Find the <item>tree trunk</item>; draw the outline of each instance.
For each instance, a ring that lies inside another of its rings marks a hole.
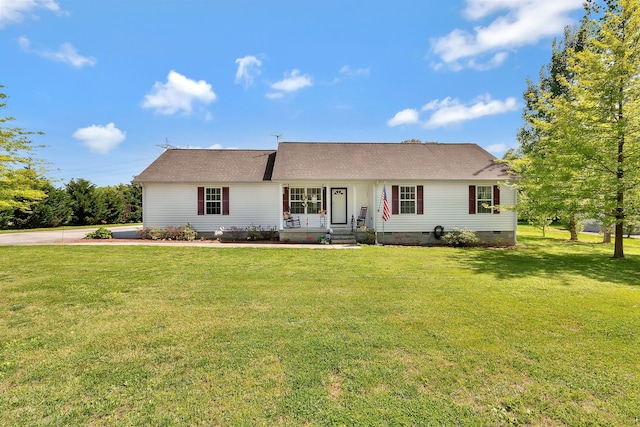
[[[570,241],[578,241],[577,222],[575,218],[576,217],[572,215],[570,218],[569,223]]]
[[[614,253],[613,258],[624,258],[623,242],[624,234],[624,225],[621,221],[615,225],[615,234]]]
[[[625,158],[624,154],[625,142],[625,136],[621,135],[618,141],[617,174],[617,189],[616,200],[615,217],[616,221],[615,226],[615,234],[614,253],[613,258],[619,259],[624,257],[623,243],[624,231],[624,225],[625,213],[624,204],[625,200],[624,195],[624,164]],[[618,116],[621,121],[623,119],[622,102],[619,106]]]

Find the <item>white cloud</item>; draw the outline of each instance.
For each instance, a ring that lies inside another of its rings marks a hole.
[[[340,69],[340,73],[344,76],[353,79],[363,77],[368,77],[370,73],[370,68],[362,68],[352,69],[347,65],[345,66],[344,66]]]
[[[435,100],[430,102],[423,106],[422,111],[433,111],[432,115],[422,124],[426,128],[435,128],[458,124],[466,121],[473,120],[486,116],[495,115],[517,110],[519,107],[516,98],[510,97],[503,100],[493,100],[488,94],[468,103],[462,103],[457,99],[453,99],[449,97],[442,100]]]
[[[58,51],[51,51],[43,49],[32,49],[31,42],[25,35],[18,38],[18,44],[23,51],[34,53],[44,58],[69,64],[76,68],[81,68],[85,66],[94,66],[98,61],[92,57],[86,57],[78,54],[74,46],[69,43],[65,43],[61,45]]]
[[[283,98],[284,94],[281,92],[270,92],[265,94],[265,96],[269,99],[278,99]]]
[[[109,123],[105,126],[99,125],[92,125],[88,127],[78,129],[71,135],[75,138],[79,140],[92,151],[101,154],[106,154],[112,150],[125,140],[126,136],[126,133],[116,128],[114,123]]]
[[[460,29],[455,29],[446,36],[434,39],[431,42],[433,52],[440,57],[441,62],[433,66],[440,68],[445,65],[452,69],[473,68],[482,70],[497,67],[507,58],[507,51],[526,45],[534,44],[543,38],[561,34],[565,26],[571,22],[570,13],[582,8],[583,0],[467,0],[467,6],[463,13],[470,20],[477,21],[497,13],[503,13],[487,25],[474,27],[473,32]],[[492,56],[487,62],[486,55]]]
[[[387,121],[388,126],[392,127],[409,124],[415,124],[419,123],[419,113],[414,109],[405,109],[395,114],[393,118]]]
[[[331,84],[337,84],[342,82],[348,79],[350,80],[354,80],[362,78],[368,77],[370,73],[370,68],[362,68],[352,69],[350,66],[346,65],[341,67],[339,71],[339,76],[335,77]]]
[[[170,115],[182,110],[185,114],[190,114],[193,108],[192,104],[197,101],[208,104],[216,100],[217,96],[213,91],[211,85],[203,80],[196,81],[188,78],[173,70],[168,74],[166,83],[156,82],[153,87],[151,92],[145,96],[142,107],[155,109],[158,114]]]
[[[497,144],[492,144],[486,147],[485,149],[492,154],[497,156],[498,155],[504,154],[507,150],[508,148],[506,144],[502,143],[495,143]]]
[[[296,91],[309,86],[313,85],[312,77],[307,74],[301,75],[299,69],[295,69],[290,72],[285,72],[285,78],[271,85],[271,88],[278,91],[287,93]]]
[[[255,56],[246,56],[241,58],[237,58],[235,62],[238,64],[238,68],[236,72],[235,83],[243,83],[246,88],[252,86],[255,78],[260,75],[261,71],[260,69],[262,62]]]
[[[37,19],[37,15],[34,13],[36,9],[46,9],[60,14],[60,8],[56,1],[52,0],[0,0],[0,29],[4,28],[6,25],[19,23],[23,22],[25,18]]]
[[[466,121],[478,119],[482,117],[501,114],[517,110],[519,106],[516,98],[510,97],[503,100],[493,100],[489,95],[485,95],[467,103],[463,103],[456,99],[448,97],[441,100],[433,100],[424,105],[419,112],[414,109],[406,109],[399,112],[391,119],[387,121],[388,126],[392,127],[402,125],[420,124],[424,127],[429,129],[459,124]],[[426,113],[429,117],[425,119],[420,119],[420,113]]]

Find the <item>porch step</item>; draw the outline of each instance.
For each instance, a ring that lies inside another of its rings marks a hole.
[[[357,244],[355,235],[353,231],[349,228],[332,228],[331,239],[331,244],[353,245]]]

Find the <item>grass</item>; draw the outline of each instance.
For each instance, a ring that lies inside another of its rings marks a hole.
[[[550,232],[545,239],[530,227],[521,227],[519,250],[370,247],[355,251],[277,249],[119,246],[78,246],[0,247],[0,425],[236,425],[638,425],[640,421],[640,240],[625,240],[627,259],[611,260],[612,246],[599,244],[595,235],[590,243],[566,243],[567,233]]]

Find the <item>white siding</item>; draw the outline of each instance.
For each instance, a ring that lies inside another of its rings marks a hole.
[[[154,226],[165,227],[171,225],[177,226],[189,223],[199,232],[209,232],[217,230],[222,226],[227,227],[247,227],[253,225],[267,227],[279,227],[282,200],[279,190],[279,185],[274,183],[221,184],[221,183],[200,184],[196,183],[187,184],[148,183],[143,186],[143,221],[145,227]],[[229,215],[198,215],[197,202],[197,190],[198,186],[211,187],[229,187]]]
[[[430,232],[438,225],[443,226],[445,230],[450,230],[456,227],[466,228],[475,231],[515,231],[516,223],[516,212],[503,210],[498,214],[469,214],[468,197],[468,191],[469,185],[494,185],[496,182],[478,182],[432,181],[428,182],[407,182],[386,184],[387,196],[390,208],[392,204],[392,185],[424,185],[424,215],[410,214],[393,215],[384,225],[385,232]],[[515,191],[512,187],[500,186],[500,204],[505,205],[515,205]],[[382,231],[383,222],[380,215],[376,215],[376,227]],[[377,199],[381,199],[382,184],[376,189]]]

